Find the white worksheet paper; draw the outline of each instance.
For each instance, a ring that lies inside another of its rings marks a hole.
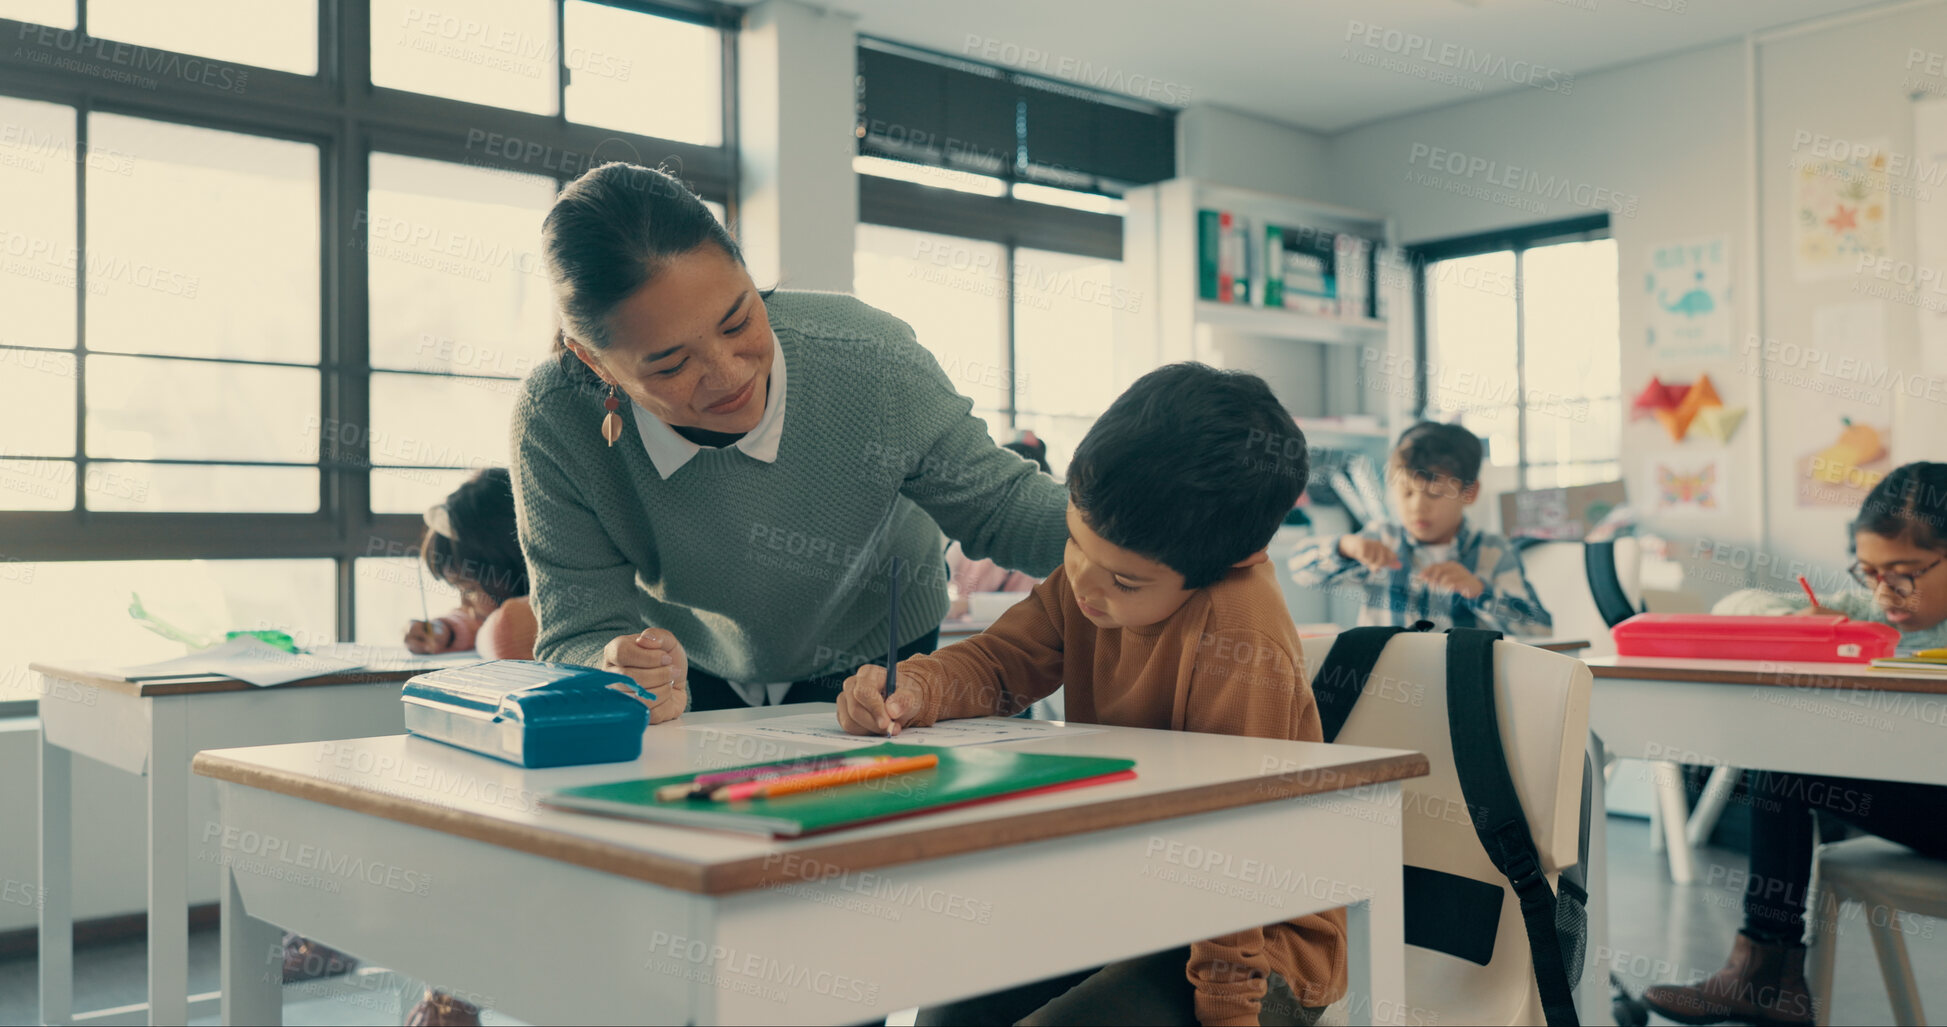
[[[119,669],[119,673],[128,681],[160,680],[199,676],[226,676],[258,686],[271,686],[358,669],[358,662],[307,653],[289,653],[251,636],[239,636],[216,646],[170,660]]]
[[[692,729],[846,748],[860,748],[889,742],[947,747],[1031,740],[1100,732],[1102,727],[1010,718],[974,718],[943,721],[929,727],[905,728],[895,737],[853,735],[844,731],[832,713],[814,713],[771,718],[757,721],[684,725]]]

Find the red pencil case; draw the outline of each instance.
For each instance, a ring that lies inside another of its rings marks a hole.
[[[1781,661],[1860,662],[1894,656],[1900,635],[1896,629],[1886,624],[1856,621],[1840,615],[1798,616],[1730,616],[1642,613],[1617,624],[1611,631],[1619,655],[1719,659],[1759,659]]]

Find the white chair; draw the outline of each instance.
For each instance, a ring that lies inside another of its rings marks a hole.
[[[1525,575],[1552,619],[1551,635],[1587,639],[1593,654],[1614,653],[1609,628],[1641,608],[1640,548],[1636,538],[1626,536],[1611,543],[1585,543],[1578,541],[1532,541],[1520,550]]]
[[[1848,904],[1860,906],[1876,952],[1896,1024],[1925,1024],[1921,1000],[1904,937],[1905,913],[1947,918],[1947,862],[1918,854],[1907,847],[1869,835],[1820,846],[1815,857],[1812,894],[1817,900],[1806,916],[1812,927],[1807,970],[1808,985],[1815,1000],[1817,1024],[1824,1027],[1830,1022],[1839,923]]]
[[[1417,750],[1428,756],[1430,774],[1402,782],[1403,850],[1406,864],[1487,883],[1503,892],[1489,959],[1485,966],[1434,949],[1408,945],[1406,961],[1409,1009],[1432,1023],[1539,1024],[1544,1020],[1521,910],[1504,876],[1495,868],[1478,840],[1455,766],[1448,721],[1445,634],[1404,633],[1391,640],[1336,740],[1342,743]],[[1580,659],[1504,641],[1495,644],[1494,688],[1497,718],[1510,773],[1551,887],[1559,889],[1560,870],[1578,863],[1591,673]],[[1589,939],[1577,1001],[1583,1023],[1599,1022],[1608,1012],[1607,968],[1594,957],[1606,947],[1605,881],[1600,862],[1602,836],[1591,836]],[[1315,675],[1331,647],[1333,636],[1304,639],[1306,665]],[[1592,775],[1594,829],[1600,830],[1600,777]],[[1415,916],[1408,908],[1409,932]]]
[[[1530,543],[1521,553],[1526,575],[1553,619],[1553,635],[1591,639],[1590,653],[1614,653],[1609,628],[1641,605],[1639,543],[1627,535],[1610,545],[1565,541]],[[1659,761],[1650,766],[1656,801],[1651,806],[1651,851],[1667,852],[1673,880],[1684,885],[1695,880],[1694,848],[1707,839],[1732,795],[1740,774],[1736,767],[1715,767],[1694,812],[1689,807],[1679,766]]]

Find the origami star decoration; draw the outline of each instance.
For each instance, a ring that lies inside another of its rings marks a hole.
[[[1700,434],[1721,443],[1728,442],[1743,420],[1747,409],[1725,407],[1708,375],[1701,375],[1695,383],[1665,383],[1654,377],[1632,401],[1631,420],[1653,415],[1675,442],[1681,442],[1694,426]]]

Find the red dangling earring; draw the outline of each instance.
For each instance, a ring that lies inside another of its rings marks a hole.
[[[619,401],[615,394],[615,387],[611,384],[609,388],[609,395],[603,400],[607,412],[602,422],[601,433],[611,448],[622,434],[622,421],[618,412]]]

